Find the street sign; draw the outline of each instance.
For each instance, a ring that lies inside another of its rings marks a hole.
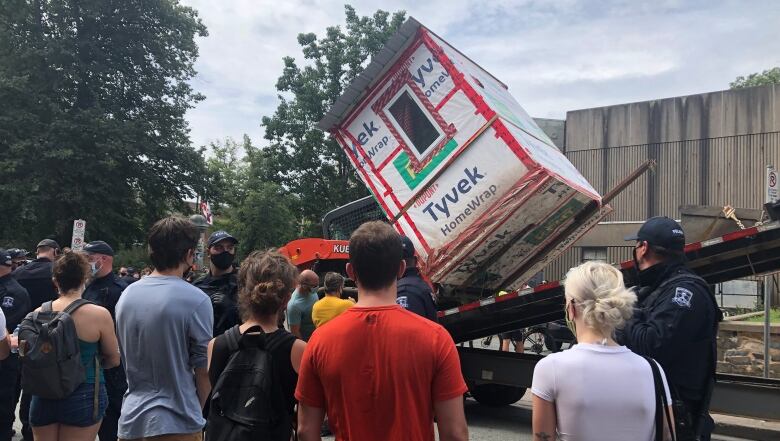
[[[84,246],[84,238],[86,225],[86,221],[81,219],[74,220],[72,236],[71,249],[74,251],[82,251]]]
[[[774,203],[778,201],[778,194],[780,190],[778,183],[778,174],[773,165],[767,166],[766,181],[766,203]]]

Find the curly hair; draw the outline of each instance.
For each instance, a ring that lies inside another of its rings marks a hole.
[[[254,251],[242,262],[238,275],[239,293],[239,306],[244,317],[263,317],[276,314],[289,298],[295,286],[298,270],[285,256],[274,250]]]

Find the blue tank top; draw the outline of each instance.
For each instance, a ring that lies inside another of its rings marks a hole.
[[[80,350],[81,362],[86,371],[86,376],[85,383],[91,384],[95,384],[95,364],[96,360],[95,358],[98,352],[99,342],[86,342],[80,339],[78,341]],[[99,371],[100,378],[99,379],[99,383],[104,383],[102,368]]]

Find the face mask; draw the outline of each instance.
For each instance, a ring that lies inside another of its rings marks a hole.
[[[234,255],[227,251],[222,251],[224,252],[214,255],[210,256],[212,264],[217,268],[221,270],[225,270],[229,268],[232,264],[234,260]]]
[[[94,278],[100,270],[101,269],[97,264],[97,262],[90,262],[91,274]]]
[[[565,309],[565,316],[566,324],[569,329],[576,338],[576,324],[569,316],[569,307],[568,309],[569,302],[566,302],[564,309]]]

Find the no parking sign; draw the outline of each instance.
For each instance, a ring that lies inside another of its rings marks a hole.
[[[86,221],[81,219],[74,220],[72,236],[71,249],[74,251],[82,251],[84,246],[84,237],[85,233]]]
[[[777,172],[774,167],[770,165],[771,166],[767,166],[766,185],[766,203],[772,203],[777,202],[778,198],[778,179]]]

